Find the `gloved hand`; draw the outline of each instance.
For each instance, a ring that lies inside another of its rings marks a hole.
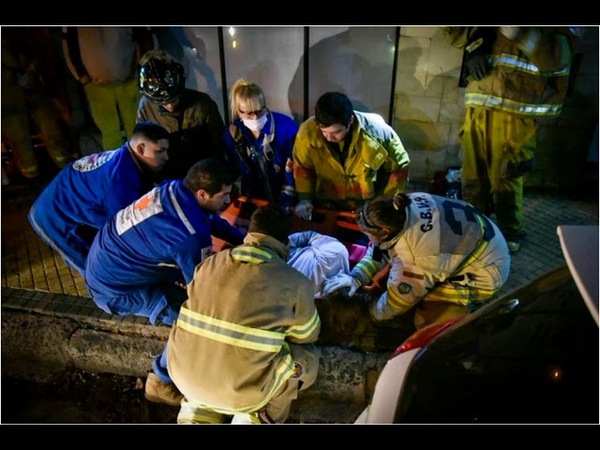
[[[333,292],[348,286],[349,288],[348,296],[353,296],[361,285],[359,281],[351,276],[343,273],[341,273],[325,280],[322,285],[322,295],[325,297]]]
[[[305,220],[310,221],[312,217],[312,212],[314,207],[312,203],[308,200],[302,200],[295,206],[295,212],[297,216]]]
[[[486,57],[485,53],[476,50],[471,53],[467,55],[465,64],[466,64],[468,75],[475,79],[479,81],[487,75],[489,69],[487,64]]]

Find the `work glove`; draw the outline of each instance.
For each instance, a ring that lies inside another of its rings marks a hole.
[[[466,56],[466,64],[468,75],[469,76],[478,81],[482,79],[488,74],[489,68],[487,64],[486,57],[485,53],[476,50]]]
[[[464,64],[466,69],[466,79],[471,78],[479,81],[487,75],[491,68],[488,64],[486,56],[491,54],[497,31],[494,27],[478,27],[471,37],[470,41],[466,47]]]
[[[302,200],[295,206],[295,212],[298,217],[308,221],[310,221],[312,217],[313,208],[314,208],[313,204],[308,200]]]
[[[341,273],[327,279],[323,282],[322,289],[322,294],[324,298],[333,292],[346,287],[349,287],[348,295],[349,297],[353,296],[361,285],[361,283],[355,278],[349,275]]]

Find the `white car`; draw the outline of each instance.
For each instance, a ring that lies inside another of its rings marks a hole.
[[[599,424],[599,414],[598,241],[599,226],[559,226],[557,230],[567,264],[496,300],[464,318],[430,326],[416,332],[397,348],[380,374],[370,403],[356,420],[357,424],[417,423],[572,424]]]

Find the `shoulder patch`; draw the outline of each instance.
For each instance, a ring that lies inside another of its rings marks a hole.
[[[412,290],[412,286],[409,284],[405,282],[403,282],[398,285],[398,289],[399,293],[403,294],[407,294]]]
[[[82,172],[88,172],[96,169],[100,167],[113,158],[116,154],[118,150],[111,150],[104,152],[88,155],[81,158],[75,161],[72,166],[74,170]]]

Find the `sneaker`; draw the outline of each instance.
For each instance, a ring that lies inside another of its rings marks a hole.
[[[511,254],[513,254],[517,253],[520,249],[521,243],[516,241],[507,241],[507,245],[509,250]]]
[[[520,250],[522,242],[525,237],[525,232],[513,232],[511,233],[505,233],[506,242],[510,253],[513,254],[517,253]]]
[[[149,401],[159,403],[164,403],[173,406],[180,406],[181,401],[184,397],[173,383],[168,384],[163,382],[152,372],[148,372],[145,387],[145,398]]]

